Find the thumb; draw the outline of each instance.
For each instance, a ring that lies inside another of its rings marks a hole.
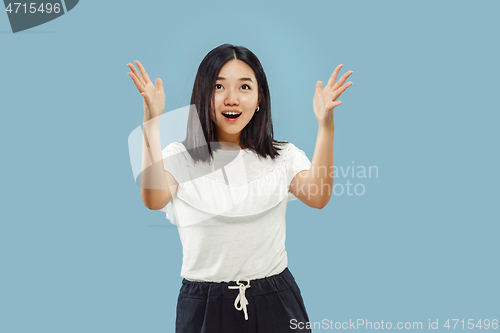
[[[161,79],[159,78],[157,78],[156,81],[156,87],[158,92],[162,92],[163,90],[163,84]]]
[[[318,94],[321,94],[323,86],[323,82],[321,81],[317,81],[316,86],[316,92],[314,93]]]

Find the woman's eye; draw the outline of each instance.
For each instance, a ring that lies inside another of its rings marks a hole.
[[[222,85],[220,84],[216,84],[215,87],[216,91],[217,90],[222,88]],[[241,86],[243,87],[241,88],[245,87],[247,87],[243,89],[245,90],[249,90],[250,88],[250,86],[246,84],[245,84]]]

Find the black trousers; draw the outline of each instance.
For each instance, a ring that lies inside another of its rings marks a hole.
[[[299,287],[290,271],[287,267],[282,273],[261,279],[249,280],[241,280],[239,285],[236,281],[218,283],[214,282],[200,282],[183,279],[177,303],[176,333],[270,333],[293,332],[311,332],[310,329],[298,329],[297,323],[302,322],[300,327],[304,327],[309,320]],[[251,285],[247,288],[242,287]]]

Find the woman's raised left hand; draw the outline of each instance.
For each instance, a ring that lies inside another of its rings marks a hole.
[[[340,95],[350,86],[353,84],[350,80],[347,84],[343,84],[349,76],[354,72],[350,71],[346,73],[336,82],[337,76],[343,65],[341,64],[337,66],[324,89],[323,88],[323,82],[319,80],[316,84],[316,91],[313,100],[313,109],[318,121],[319,125],[328,128],[334,127],[334,108],[342,104],[342,102],[337,100]]]

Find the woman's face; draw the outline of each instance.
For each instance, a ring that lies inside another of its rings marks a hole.
[[[215,84],[214,99],[216,118],[212,112],[211,117],[217,128],[218,140],[221,142],[231,142],[239,145],[240,136],[243,129],[251,120],[260,101],[257,82],[253,70],[244,62],[240,60],[230,60],[221,68]],[[231,119],[223,114],[230,111],[241,113],[239,117]]]

